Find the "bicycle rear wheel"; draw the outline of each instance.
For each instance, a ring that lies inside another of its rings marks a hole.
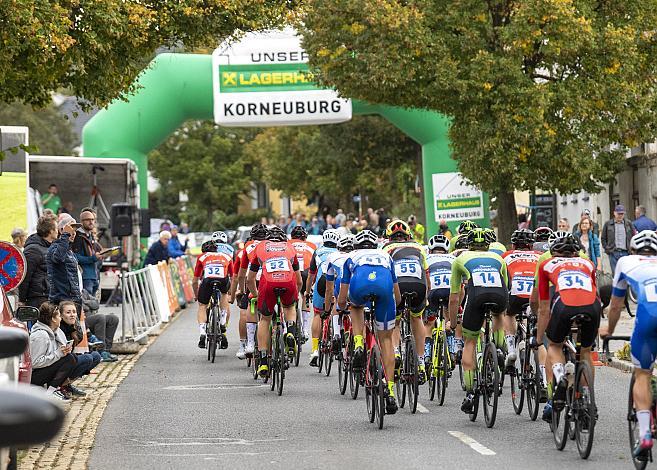
[[[332,334],[329,329],[329,339],[327,343],[328,346],[327,351],[324,356],[324,368],[326,377],[329,377],[331,372],[332,366],[334,359],[332,344]]]
[[[416,351],[414,340],[411,336],[406,342],[405,348],[404,369],[402,375],[404,378],[404,387],[408,393],[409,406],[411,413],[416,413],[417,409],[417,404],[419,392],[419,382],[418,357]]]
[[[280,328],[277,332],[278,353],[277,370],[277,392],[280,397],[283,391],[283,387],[285,378],[285,374],[286,364],[288,360],[287,354],[286,354],[284,341]]]
[[[375,389],[375,383],[376,371],[375,360],[372,353],[370,353],[366,368],[362,373],[366,374],[365,381],[366,402],[369,422],[373,423],[376,417],[376,410],[377,402]]]
[[[558,450],[563,450],[567,444],[570,417],[569,419],[569,401],[568,397],[573,394],[571,390],[567,390],[566,395],[566,405],[559,412],[553,405],[552,412],[552,417],[551,424],[555,445]],[[556,390],[556,383],[553,378],[553,390]]]
[[[354,370],[353,363],[350,359],[349,366],[349,383],[351,398],[355,400],[358,396],[359,389],[361,380],[362,369]],[[351,341],[349,347],[349,354],[350,358],[353,358],[354,348],[353,340]]]
[[[632,455],[636,444],[641,437],[633,399],[633,389],[635,381],[634,373],[631,379],[629,388],[628,405],[628,412],[627,416],[628,422],[629,439],[630,449],[630,455]],[[637,470],[642,470],[646,468],[648,462],[652,460],[652,451],[650,451],[650,455],[644,459],[639,459],[632,457],[634,465]]]
[[[500,374],[498,364],[497,351],[495,345],[490,342],[486,344],[486,349],[484,353],[483,364],[483,372],[482,376],[483,384],[483,397],[484,416],[487,427],[490,428],[494,426],[496,418],[499,393]]]
[[[427,371],[429,375],[429,398],[432,402],[436,397],[436,393],[439,401],[441,396],[440,381],[440,359],[441,349],[439,345],[438,335],[437,332],[432,336],[431,359],[431,365],[430,370]]]
[[[525,391],[527,402],[527,409],[531,420],[535,421],[538,417],[542,384],[542,377],[539,365],[538,350],[531,349],[523,354],[524,358],[523,365],[523,380],[525,384]]]
[[[594,436],[595,426],[597,418],[597,411],[595,403],[594,385],[592,372],[588,362],[580,362],[575,381],[575,395],[574,399],[575,413],[576,418],[575,423],[575,438],[581,459],[587,459],[591,452]]]
[[[383,428],[385,412],[385,392],[384,394],[385,383],[382,362],[378,345],[374,345],[372,351],[372,355],[374,362],[376,372],[375,379],[373,386],[375,407],[377,423],[379,430]]]
[[[347,385],[349,381],[349,369],[350,360],[349,351],[350,349],[348,345],[344,345],[341,349],[337,357],[338,379],[339,391],[341,395],[344,395],[346,391]]]
[[[400,339],[399,347],[399,351],[401,356],[401,364],[398,372],[396,375],[396,383],[395,381],[396,395],[399,400],[399,407],[404,408],[406,401],[406,391],[405,382],[406,378],[404,373],[405,355],[405,348],[402,347],[403,344]]]
[[[442,353],[440,373],[440,382],[442,391],[439,400],[439,406],[443,406],[445,400],[446,394],[446,389],[448,385],[448,381],[449,375],[451,371],[450,363],[450,359],[447,341],[445,336],[443,336],[442,345]]]
[[[516,343],[517,357],[514,369],[510,374],[511,397],[514,411],[517,415],[521,414],[524,405],[525,395],[525,389],[526,381],[523,380],[524,367],[523,366],[525,362],[525,350],[524,345],[521,350]]]

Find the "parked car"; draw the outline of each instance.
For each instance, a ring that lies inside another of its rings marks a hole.
[[[38,317],[38,309],[30,310],[22,307],[18,307],[17,311],[24,315],[28,315],[21,320],[16,316],[14,311],[4,290],[0,287],[0,327],[16,328],[23,331],[28,334],[28,329],[24,322],[34,320]],[[18,367],[18,381],[29,384],[31,381],[32,365],[29,347],[19,356]],[[30,316],[27,312],[32,312]],[[36,315],[33,311],[36,310]]]

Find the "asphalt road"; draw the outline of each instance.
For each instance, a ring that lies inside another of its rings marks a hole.
[[[424,468],[445,466],[450,469],[485,468],[525,469],[546,468],[583,468],[608,469],[631,468],[625,416],[629,375],[610,368],[597,368],[596,395],[600,415],[592,454],[587,462],[580,459],[574,442],[570,441],[563,452],[556,451],[547,423],[530,421],[525,412],[517,417],[513,411],[508,387],[504,390],[495,427],[487,430],[482,413],[474,424],[459,410],[463,395],[456,377],[451,381],[444,408],[429,400],[426,385],[421,388],[420,411],[413,416],[406,407],[393,416],[386,416],[384,430],[379,430],[367,420],[363,393],[355,400],[338,394],[336,368],[328,378],[308,366],[305,351],[303,367],[291,368],[286,378],[283,396],[279,397],[252,377],[246,363],[235,358],[237,343],[237,315],[229,326],[229,350],[219,352],[215,365],[206,360],[205,351],[197,348],[196,306],[191,306],[171,325],[140,359],[110,402],[97,433],[90,463],[92,469],[121,468],[275,468]]]

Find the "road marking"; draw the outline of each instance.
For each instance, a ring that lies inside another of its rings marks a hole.
[[[254,388],[270,386],[267,384],[253,383],[255,384],[206,384],[184,385],[180,385],[163,387],[163,390],[188,391],[189,390],[226,390],[239,389]]]
[[[419,402],[417,405],[417,410],[421,413],[430,413],[430,411],[422,405]]]
[[[462,432],[458,431],[448,431],[449,434],[458,439],[467,445],[474,450],[482,455],[496,455],[496,453],[490,449],[481,444],[469,436]]]
[[[274,441],[278,442],[288,440],[283,438],[272,438],[264,440],[250,440],[238,438],[230,438],[213,437],[209,438],[163,438],[150,440],[128,439],[134,443],[128,445],[134,447],[183,447],[181,446],[231,445],[252,446]]]

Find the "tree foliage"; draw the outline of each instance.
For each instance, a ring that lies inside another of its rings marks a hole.
[[[567,193],[581,190],[594,191],[613,178],[623,163],[622,149],[656,136],[655,95],[657,36],[657,9],[653,1],[631,0],[616,2],[593,0],[461,0],[308,0],[302,26],[305,47],[322,83],[335,87],[346,96],[375,102],[435,110],[451,117],[450,137],[453,154],[466,178],[498,198],[500,215],[505,215],[507,225],[515,214],[512,191],[541,189]]]
[[[222,128],[211,122],[189,121],[149,155],[149,167],[154,177],[161,181],[163,193],[157,197],[164,211],[175,211],[178,207],[172,194],[185,193],[188,198],[186,215],[186,219],[198,229],[211,230],[218,216],[224,213],[236,213],[240,195],[245,195],[251,190],[251,182],[258,179],[259,175],[250,158],[243,150],[246,143],[253,139],[258,131],[253,129],[242,129]],[[181,214],[165,214],[176,220],[180,219]]]
[[[182,47],[187,49],[199,46],[216,46],[222,40],[236,32],[255,30],[278,25],[295,5],[293,0],[201,0],[144,2],[132,0],[107,0],[101,1],[75,0],[0,0],[0,101],[9,103],[15,100],[41,107],[50,103],[50,92],[64,87],[89,105],[102,106],[129,90],[135,78],[151,58],[158,47]]]
[[[43,109],[35,110],[28,106],[17,102],[10,104],[0,104],[0,125],[15,126],[27,126],[29,130],[30,153],[44,155],[73,155],[73,149],[80,143],[73,131],[71,124],[64,116],[60,114],[52,103]]]
[[[390,209],[394,204],[415,202],[419,206],[419,198],[412,191],[417,171],[418,145],[381,117],[373,116],[355,117],[351,122],[336,125],[270,128],[259,135],[247,146],[247,152],[257,160],[263,171],[263,180],[272,187],[297,198],[312,198],[316,196],[344,208],[352,206],[352,195],[359,193],[367,197],[367,204],[376,207],[383,206]]]

